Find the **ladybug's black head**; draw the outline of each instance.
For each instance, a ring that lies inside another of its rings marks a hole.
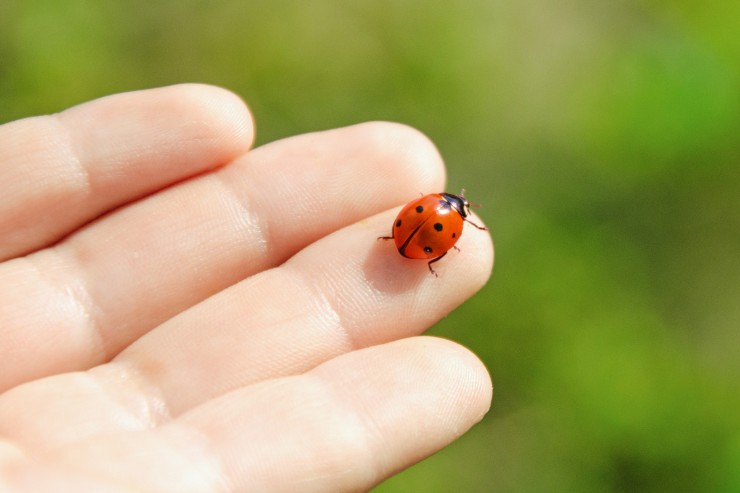
[[[465,219],[470,213],[470,203],[464,196],[445,193],[440,194],[445,198],[452,207]]]

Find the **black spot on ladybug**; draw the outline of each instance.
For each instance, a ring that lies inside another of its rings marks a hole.
[[[401,226],[402,222],[399,218],[395,224],[395,228],[396,226],[397,228]]]
[[[453,232],[452,234],[452,238],[456,238],[456,233]]]
[[[438,222],[433,225],[435,226],[433,226],[436,231],[438,231],[438,232],[443,230],[443,225],[440,223]]]
[[[419,213],[423,212],[424,208],[424,207],[420,205],[418,206],[417,206],[415,210],[416,210],[417,213]]]
[[[425,245],[424,250],[426,253],[430,253],[432,252],[432,248],[428,246],[426,246]]]

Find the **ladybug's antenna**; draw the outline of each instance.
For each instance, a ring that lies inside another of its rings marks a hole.
[[[477,204],[467,203],[468,207],[474,208],[478,208],[481,207],[481,204]],[[460,197],[464,199],[465,198],[464,194],[465,192],[465,188],[462,188],[459,194]]]

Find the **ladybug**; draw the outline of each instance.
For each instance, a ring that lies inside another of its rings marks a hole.
[[[394,222],[391,236],[382,236],[378,238],[384,240],[393,239],[400,254],[404,257],[412,259],[423,259],[428,260],[428,266],[431,273],[438,277],[431,264],[442,259],[452,247],[459,251],[455,245],[462,233],[464,222],[468,222],[480,230],[488,230],[488,228],[475,224],[466,217],[470,214],[470,203],[463,195],[464,190],[458,195],[443,193],[428,194],[407,204],[399,213]]]

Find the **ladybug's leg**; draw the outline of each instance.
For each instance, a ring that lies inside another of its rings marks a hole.
[[[381,236],[376,239],[380,240],[385,240],[394,239],[394,236]]]
[[[478,225],[475,223],[471,221],[466,218],[464,218],[465,221],[471,224],[478,229],[488,231],[489,229],[489,228]]]
[[[453,245],[453,248],[458,252],[462,251],[460,249],[460,248],[455,245]]]
[[[445,253],[438,257],[429,261],[428,264],[429,269],[431,273],[437,277],[439,277],[438,276],[437,272],[433,269],[431,264],[438,261],[444,257],[447,253],[446,251]]]

